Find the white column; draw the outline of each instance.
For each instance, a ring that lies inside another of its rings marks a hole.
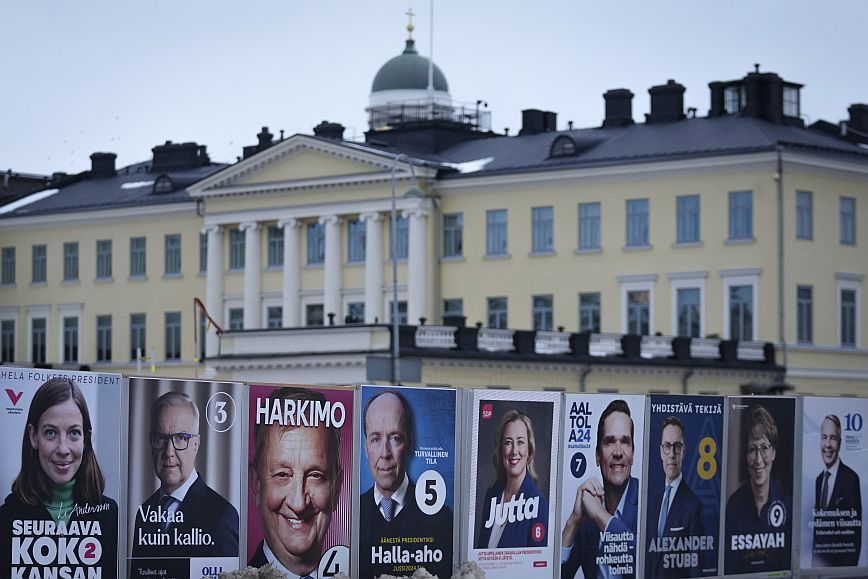
[[[324,324],[329,325],[329,313],[335,313],[335,323],[339,324],[342,320],[341,299],[341,251],[340,218],[334,215],[320,217],[319,222],[325,226],[324,286]]]
[[[260,297],[261,279],[261,252],[259,232],[260,228],[257,222],[246,222],[240,224],[239,229],[245,232],[245,251],[243,325],[244,329],[261,329]]]
[[[222,327],[224,323],[223,318],[223,294],[224,284],[222,232],[219,226],[213,225],[203,228],[202,232],[207,235],[207,262],[205,306],[212,319]],[[206,334],[206,357],[216,356],[218,352],[219,338],[212,327]],[[199,320],[194,321],[197,325]]]
[[[283,291],[282,302],[282,324],[284,328],[300,326],[300,301],[299,297],[300,259],[299,255],[300,249],[299,233],[300,229],[300,222],[295,218],[278,221],[278,226],[283,229],[284,237]]]
[[[376,322],[383,323],[387,321],[383,314],[383,298],[382,294],[383,274],[382,235],[382,215],[375,212],[361,214],[360,218],[366,223],[365,272],[365,324],[372,324]]]
[[[427,287],[426,240],[426,219],[428,211],[424,209],[404,210],[403,215],[409,219],[408,248],[408,302],[407,306],[408,324],[414,325],[419,324],[419,318],[426,315],[427,297],[426,293]]]

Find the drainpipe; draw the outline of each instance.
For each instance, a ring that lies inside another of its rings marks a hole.
[[[441,278],[441,269],[442,265],[440,257],[440,243],[441,217],[439,203],[439,197],[432,192],[433,184],[429,184],[428,194],[432,201],[433,209],[433,214],[431,222],[433,226],[434,245],[433,274],[432,286],[433,290],[433,318],[436,324],[442,324],[441,295],[442,295]]]
[[[776,145],[777,165],[775,175],[775,180],[777,184],[778,235],[778,340],[781,345],[782,355],[782,366],[787,369],[788,356],[785,332],[785,306],[784,302],[785,292],[785,272],[784,215],[784,194],[783,175],[782,146]]]
[[[592,367],[589,363],[582,371],[579,376],[579,388],[582,393],[587,392],[586,381],[586,376],[592,371]]]
[[[694,370],[691,366],[682,376],[682,393],[686,395],[688,392],[688,382],[690,378],[694,374]]]

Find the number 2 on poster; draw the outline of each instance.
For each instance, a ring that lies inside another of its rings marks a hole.
[[[717,449],[716,441],[711,437],[706,436],[699,442],[699,457],[697,465],[697,471],[700,477],[704,480],[710,480],[716,475],[717,469],[717,463],[715,457]]]
[[[445,482],[442,476],[439,472],[429,469],[422,473],[416,484],[415,496],[418,507],[425,515],[432,515],[438,512],[442,508],[445,503],[446,497],[446,487]]]

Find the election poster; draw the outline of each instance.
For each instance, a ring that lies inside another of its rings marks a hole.
[[[189,579],[210,578],[239,568],[239,548],[242,466],[241,462],[243,390],[242,383],[131,377],[129,383],[128,488],[127,492],[128,572],[130,578]]]
[[[864,522],[861,497],[868,492],[866,477],[868,470],[868,438],[865,431],[865,420],[868,415],[868,399],[833,397],[809,397],[804,399],[801,449],[801,538],[800,561],[802,569],[818,569],[864,567],[868,564],[868,534],[863,533]]]
[[[726,398],[728,424],[726,454],[724,540],[722,550],[724,554],[724,571],[725,575],[777,572],[790,570],[792,565],[793,499],[795,474],[794,469],[795,398],[777,396],[771,397],[746,396]]]
[[[361,390],[360,445],[361,462],[359,470],[359,577],[400,576],[411,575],[420,567],[439,577],[448,578],[453,574],[454,548],[456,449],[456,391],[452,389],[363,386]]]
[[[353,433],[354,390],[350,388],[250,384],[249,388],[248,491],[247,543],[246,561],[248,566],[261,567],[267,564],[289,577],[331,577],[338,573],[349,574],[352,517]]]
[[[469,481],[471,496],[469,503],[468,559],[476,562],[489,578],[538,577],[553,577],[554,541],[550,524],[556,519],[557,465],[561,394],[549,392],[516,392],[489,390],[473,390],[472,395],[471,418],[471,449]]]
[[[724,398],[715,396],[651,395],[648,425],[648,456],[645,501],[646,511],[644,531],[645,559],[645,577],[651,579],[670,579],[690,577],[705,577],[718,575],[718,563],[722,468]]]
[[[560,565],[562,578],[637,577],[637,548],[639,533],[640,502],[645,442],[645,397],[640,395],[600,394],[567,394],[564,400],[564,426],[562,438],[563,454],[561,500],[561,542]]]
[[[0,455],[0,483],[5,499],[0,507],[0,578],[21,577],[35,579],[66,577],[85,577],[97,579],[115,579],[118,575],[119,510],[118,505],[121,483],[121,403],[125,379],[118,374],[27,368],[0,367],[0,386],[2,390],[2,412],[0,420],[0,435],[5,442],[5,449]]]

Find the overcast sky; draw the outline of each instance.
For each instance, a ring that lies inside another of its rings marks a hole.
[[[17,0],[4,2],[0,38],[0,170],[47,174],[88,170],[92,151],[117,152],[119,166],[151,158],[150,148],[167,140],[205,143],[213,160],[233,162],[245,145],[255,144],[259,128],[267,125],[274,134],[310,133],[322,119],[345,124],[346,136],[361,135],[367,128],[365,111],[373,78],[380,66],[403,50],[408,7],[415,11],[417,49],[429,54],[429,0],[151,0],[142,3],[113,0]],[[713,2],[702,0],[434,0],[434,60],[445,73],[453,99],[462,102],[488,101],[493,130],[518,132],[523,108],[539,108],[557,112],[559,129],[572,119],[577,127],[600,126],[604,112],[602,93],[611,88],[628,88],[634,92],[634,119],[641,121],[649,107],[648,87],[674,79],[686,86],[685,105],[707,115],[709,81],[740,79],[757,63],[790,81],[802,83],[802,111],[806,121],[846,119],[849,104],[868,101],[868,44],[864,38],[868,9],[866,0],[732,0]]]

